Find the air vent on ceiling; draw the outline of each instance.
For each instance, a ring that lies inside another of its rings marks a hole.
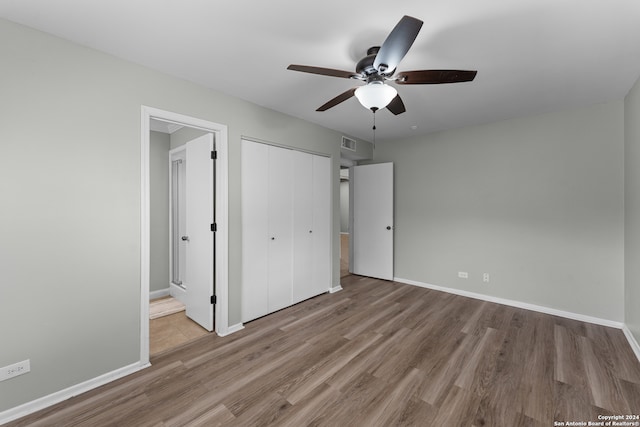
[[[356,141],[347,137],[343,136],[342,139],[341,148],[344,149],[356,152]]]

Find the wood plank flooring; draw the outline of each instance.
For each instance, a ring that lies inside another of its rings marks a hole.
[[[8,426],[344,426],[553,426],[555,421],[598,421],[598,415],[640,414],[640,365],[621,331],[599,326],[406,285],[350,275],[342,280],[343,292],[325,294],[247,324],[244,330],[224,338],[209,335],[152,359],[152,367],[16,421]]]

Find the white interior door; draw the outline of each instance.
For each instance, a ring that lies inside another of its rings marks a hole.
[[[351,263],[351,273],[388,280],[393,280],[393,163],[384,163],[351,167],[350,175],[350,193],[352,197],[352,225],[351,230],[352,252],[350,257]]]
[[[186,227],[187,233],[185,237],[186,245],[186,269],[184,277],[186,315],[209,331],[213,331],[214,306],[211,302],[211,297],[214,293],[214,239],[214,234],[211,230],[211,225],[214,221],[214,203],[213,162],[210,157],[213,149],[213,134],[209,133],[186,143]]]

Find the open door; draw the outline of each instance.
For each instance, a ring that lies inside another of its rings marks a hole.
[[[393,210],[393,163],[383,163],[351,167],[350,173],[350,197],[352,202],[350,212],[351,219],[350,254],[350,273],[388,280],[393,280],[393,237],[394,233]]]
[[[186,148],[186,235],[181,237],[185,243],[185,249],[186,265],[184,278],[186,315],[209,331],[213,331],[214,307],[211,300],[214,293],[214,234],[211,227],[214,222],[214,167],[211,154],[214,145],[213,134],[209,133],[188,142]]]

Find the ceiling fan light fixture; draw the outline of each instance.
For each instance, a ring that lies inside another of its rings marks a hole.
[[[388,85],[381,82],[372,82],[366,85],[358,87],[355,91],[355,95],[361,104],[368,109],[378,110],[386,107],[397,95],[397,90],[391,86]]]

